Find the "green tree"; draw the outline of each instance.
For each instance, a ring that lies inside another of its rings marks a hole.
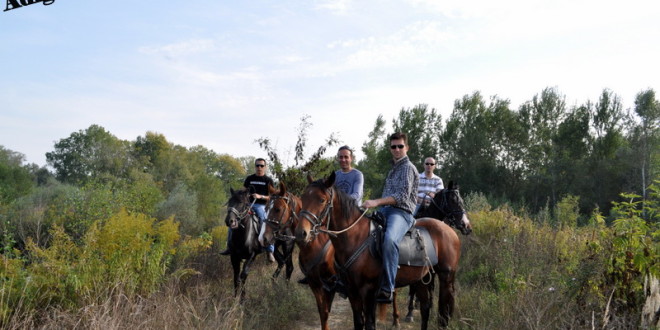
[[[401,132],[406,133],[410,148],[407,154],[412,163],[417,167],[418,171],[424,171],[422,163],[426,157],[433,157],[438,159],[440,154],[439,147],[439,141],[442,128],[442,119],[440,114],[434,109],[429,109],[426,104],[421,104],[409,109],[402,108],[399,112],[398,117],[393,120],[392,128],[394,132]]]
[[[648,197],[647,188],[660,175],[660,103],[656,98],[654,90],[648,89],[637,94],[635,101],[634,111],[641,121],[633,128],[631,135],[631,144],[635,149],[636,175],[634,180],[639,182],[640,189],[642,195],[645,199]]]
[[[25,159],[23,154],[7,149],[0,145],[0,205],[13,201],[19,197],[29,194],[34,186],[32,176],[27,167],[23,166],[24,159]]]
[[[98,179],[106,177],[126,177],[128,170],[132,165],[134,159],[129,155],[130,148],[129,143],[116,138],[99,125],[91,125],[88,129],[72,133],[69,137],[58,141],[55,145],[55,151],[46,153],[47,163],[55,169],[57,179],[63,182],[79,184],[84,183],[92,179]]]
[[[386,123],[381,113],[377,118],[374,127],[368,135],[368,140],[363,144],[361,149],[364,155],[363,159],[358,162],[355,166],[363,173],[364,179],[364,195],[365,199],[370,198],[376,198],[381,196],[386,174],[389,168],[388,161],[392,157],[386,146],[387,138],[385,128]]]

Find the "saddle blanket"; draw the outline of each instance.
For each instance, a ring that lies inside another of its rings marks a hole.
[[[426,228],[413,226],[404,236],[399,243],[399,265],[418,266],[428,266],[438,264],[438,258],[431,237]],[[370,251],[374,256],[381,257],[382,227],[376,226],[372,223],[372,231],[378,231],[376,237],[378,237],[375,244],[372,244]]]

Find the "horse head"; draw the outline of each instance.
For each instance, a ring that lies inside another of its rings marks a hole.
[[[327,227],[328,222],[332,212],[332,207],[335,194],[333,187],[335,179],[335,173],[333,172],[327,179],[314,181],[310,175],[307,176],[309,185],[305,188],[301,197],[302,205],[302,209],[299,214],[300,218],[295,229],[295,236],[299,244],[306,244],[315,238],[321,226]]]
[[[230,188],[231,195],[227,205],[227,209],[228,211],[225,220],[226,225],[232,229],[235,229],[239,227],[239,225],[244,225],[245,220],[251,218],[248,216],[252,213],[249,201],[249,192],[244,189],[236,191]]]
[[[454,181],[450,181],[448,187],[434,197],[434,202],[439,204],[443,208],[443,212],[447,215],[451,225],[460,230],[462,234],[469,235],[472,231],[472,227],[465,210],[463,199],[461,198],[458,184],[455,184]]]
[[[300,210],[301,206],[301,202],[299,198],[291,193],[287,192],[285,182],[280,182],[278,191],[269,184],[270,201],[267,205],[267,215],[265,224],[262,228],[259,238],[260,243],[264,246],[274,244],[274,239],[289,240],[293,238],[292,234],[297,222],[297,214]]]

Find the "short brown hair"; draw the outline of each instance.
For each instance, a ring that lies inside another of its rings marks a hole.
[[[407,135],[404,133],[400,132],[396,132],[391,135],[389,139],[390,141],[395,140],[401,139],[403,140],[405,145],[407,145]]]

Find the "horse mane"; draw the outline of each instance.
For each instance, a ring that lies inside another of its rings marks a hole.
[[[246,203],[248,199],[246,198],[250,195],[247,189],[243,188],[244,189],[237,190],[230,194],[231,195],[227,203],[229,205],[234,205],[244,203]]]
[[[342,214],[345,218],[349,218],[355,210],[357,210],[359,207],[356,200],[352,197],[343,191],[338,189],[334,189],[337,196]],[[320,180],[315,181],[310,184],[311,186],[325,190],[329,189],[329,187],[326,187],[325,183],[322,179],[318,179]]]

